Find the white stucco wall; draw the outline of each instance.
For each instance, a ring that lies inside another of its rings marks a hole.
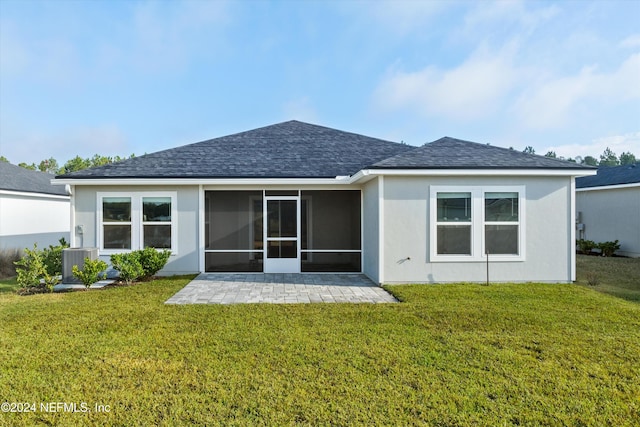
[[[617,253],[625,256],[640,257],[640,185],[632,187],[622,188],[576,190],[576,212],[579,212],[584,229],[583,238],[599,242],[620,240],[620,249]]]
[[[0,191],[0,249],[14,249],[32,248],[35,242],[41,248],[51,245],[57,245],[60,238],[64,237],[68,242],[70,226],[70,203],[68,197],[36,193],[28,193],[4,191]]]
[[[97,192],[151,192],[156,191],[177,193],[177,209],[178,213],[177,224],[177,248],[172,249],[172,256],[160,274],[180,274],[195,273],[199,271],[198,232],[199,192],[197,186],[150,186],[146,187],[132,186],[75,186],[74,193],[75,216],[72,243],[73,247],[97,247]],[[109,262],[109,255],[101,254],[101,259]],[[79,234],[79,226],[83,229],[83,234]]]
[[[486,281],[486,262],[430,262],[430,228],[429,208],[430,186],[457,185],[461,186],[522,185],[526,187],[525,220],[525,261],[491,262],[489,266],[490,282],[567,282],[571,280],[571,265],[572,261],[570,228],[574,225],[570,214],[571,192],[571,179],[567,177],[398,177],[386,176],[384,180],[383,233],[384,255],[384,283],[482,282]]]
[[[379,219],[378,200],[379,196],[378,187],[378,177],[366,183],[363,187],[362,195],[363,199],[363,252],[362,256],[363,262],[363,272],[371,279],[378,284],[379,281],[379,247],[378,243],[379,231]]]

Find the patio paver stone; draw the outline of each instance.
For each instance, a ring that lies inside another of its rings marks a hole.
[[[202,273],[165,302],[165,304],[204,304],[281,303],[393,303],[398,302],[394,297],[362,274],[288,274],[268,273],[258,274]]]

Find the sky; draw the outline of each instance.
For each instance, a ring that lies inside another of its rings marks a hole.
[[[61,164],[76,156],[144,154],[286,121],[297,120],[417,146],[447,136],[521,150],[530,145],[541,155],[551,150],[564,157],[598,156],[608,147],[616,153],[631,152],[640,158],[640,1],[309,1],[252,1],[0,0],[0,154],[13,163],[37,163],[52,156]]]

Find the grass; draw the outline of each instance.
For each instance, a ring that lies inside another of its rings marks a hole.
[[[619,297],[631,301],[640,302],[640,258],[625,258],[578,255],[576,263],[577,275],[577,284],[588,286],[598,291]],[[594,286],[589,285],[589,281],[598,283]]]
[[[539,284],[398,286],[388,287],[404,302],[400,304],[199,305],[167,306],[162,303],[191,279],[178,277],[107,290],[21,297],[7,292],[0,295],[0,402],[36,402],[36,413],[0,413],[0,425],[128,425],[363,425],[637,425],[640,421],[640,304],[618,299],[580,286]],[[43,402],[87,403],[90,413],[45,412],[38,406]],[[109,405],[108,412],[94,412],[96,404]]]

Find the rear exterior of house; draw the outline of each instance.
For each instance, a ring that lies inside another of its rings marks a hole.
[[[363,273],[378,283],[484,282],[487,276],[487,251],[491,281],[535,281],[566,282],[574,279],[574,176],[593,173],[588,169],[574,164],[446,137],[419,148],[293,121],[157,153],[98,168],[57,177],[56,183],[72,185],[72,247],[98,247],[101,257],[147,246],[170,249],[173,255],[162,273],[223,272],[256,273],[340,272]]]
[[[576,205],[578,228],[576,237],[599,242],[619,240],[621,249],[615,253],[619,255],[631,257],[640,257],[640,164],[612,167],[602,167],[598,169],[597,175],[576,179]]]

